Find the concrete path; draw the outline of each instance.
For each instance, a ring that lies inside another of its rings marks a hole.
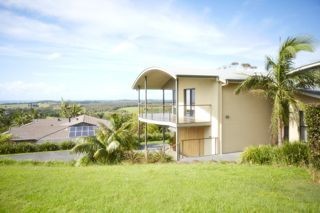
[[[0,155],[0,158],[10,158],[16,160],[25,160],[44,161],[67,161],[76,160],[81,157],[81,155],[75,154],[70,154],[70,151],[66,150],[62,151],[54,151],[44,152],[26,153],[16,154],[4,155]]]
[[[163,145],[161,144],[148,144],[147,147],[148,147],[148,151],[156,151],[161,150],[163,149]],[[145,146],[144,145],[140,145],[139,150],[144,150],[145,148]],[[169,147],[169,144],[165,144],[165,149],[169,149],[170,145]]]
[[[242,152],[238,152],[234,153],[230,153],[219,155],[208,156],[198,157],[184,157],[179,161],[182,162],[188,162],[205,161],[220,161],[235,162],[239,162],[240,160],[240,156]]]
[[[82,155],[76,154],[71,154],[70,151],[52,151],[50,152],[44,152],[26,153],[6,155],[0,155],[0,158],[10,158],[16,160],[24,160],[45,161],[68,161],[75,160],[79,159]],[[199,157],[185,157],[181,158],[179,162],[190,162],[188,163],[203,161],[201,162],[208,161],[223,161],[236,162],[240,161],[240,156],[241,152],[236,152],[238,153],[230,153],[226,154],[209,156]],[[148,150],[152,152],[157,151],[160,149],[162,149],[162,145],[153,144],[149,144],[151,145],[148,145]],[[167,149],[166,153],[175,157],[175,152],[171,151]],[[144,146],[140,146],[140,151],[144,151]],[[165,147],[167,148],[170,146],[168,145]]]

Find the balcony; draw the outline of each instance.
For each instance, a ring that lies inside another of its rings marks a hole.
[[[176,124],[183,126],[184,125],[188,126],[189,124],[198,125],[204,124],[205,125],[210,125],[211,121],[211,105],[178,105],[178,123],[177,120],[176,109],[176,105],[172,105],[148,104],[146,108],[144,104],[140,104],[139,111],[139,119],[146,122],[158,124],[164,124],[172,126],[176,126]]]

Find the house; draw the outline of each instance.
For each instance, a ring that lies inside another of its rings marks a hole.
[[[54,142],[60,142],[68,140],[73,140],[80,137],[91,136],[95,135],[97,129],[100,123],[105,125],[109,125],[109,122],[106,120],[84,115],[83,115],[69,119],[67,118],[59,118],[37,119],[33,120],[32,122],[19,127],[13,127],[7,132],[12,135],[12,141],[18,142],[22,142],[24,141],[42,143],[47,141]]]
[[[291,141],[297,141],[295,140],[305,141],[307,138],[307,125],[306,127],[304,116],[305,118],[303,106],[298,109],[299,110],[290,108],[289,126],[285,129],[285,137]],[[299,93],[300,94],[296,94],[297,99],[304,103],[310,104],[315,103],[320,103],[320,88],[314,90],[306,89],[301,89]],[[320,61],[313,63],[305,65],[304,65],[293,70],[292,72],[304,72],[313,71],[317,69],[319,70],[320,68]]]
[[[202,156],[243,151],[247,147],[251,145],[270,144],[271,138],[270,130],[271,120],[272,106],[271,102],[260,95],[252,93],[243,93],[235,96],[234,92],[235,88],[245,79],[250,75],[257,73],[261,73],[254,67],[249,64],[240,64],[235,62],[230,65],[215,69],[166,69],[154,67],[148,68],[142,71],[136,79],[132,88],[138,91],[139,122],[143,122],[146,124],[156,124],[169,129],[174,132],[176,143],[176,157],[178,161],[180,157]],[[149,97],[149,90],[155,90],[162,91],[162,105],[152,105],[147,101],[155,97]],[[308,91],[304,91],[299,96],[303,101],[310,102],[319,102],[319,99],[312,97]],[[296,128],[292,126],[290,128],[296,135]],[[172,94],[166,99],[166,94]],[[142,89],[145,93],[140,93]]]

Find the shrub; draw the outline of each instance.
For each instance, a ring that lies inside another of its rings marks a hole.
[[[252,146],[247,148],[242,154],[241,157],[241,162],[245,163],[260,164],[271,164],[274,160],[276,156],[276,153],[273,147],[269,145],[260,145],[262,146],[254,147]]]
[[[16,143],[15,146],[14,153],[20,153],[31,152],[35,152],[39,151],[38,146],[36,144],[30,143]]]
[[[158,132],[153,132],[155,133],[149,133],[148,136],[148,141],[162,141],[163,139],[163,134]],[[172,136],[171,136],[170,132],[166,132],[165,135],[165,140],[169,140]],[[141,134],[141,139],[143,143],[145,136],[145,134]],[[135,135],[134,137],[137,141],[138,139],[138,135]]]
[[[148,153],[148,163],[163,163],[172,162],[173,160],[172,156],[170,156],[166,154],[161,150],[158,151],[160,152],[156,152]]]
[[[69,150],[73,148],[76,144],[75,142],[71,141],[65,141],[60,144],[58,145],[60,145],[60,149],[63,150]]]
[[[92,158],[91,160],[88,156],[84,156],[80,158],[79,158],[76,163],[75,166],[87,166],[93,163]]]
[[[320,170],[320,119],[320,105],[315,106],[310,105],[306,106],[306,117],[305,115],[308,133],[308,138],[310,153],[310,161],[314,168]]]
[[[121,149],[117,149],[113,151],[108,153],[107,158],[106,156],[105,163],[103,160],[102,163],[113,164],[117,164],[121,162],[124,158],[124,153]]]
[[[49,151],[64,150],[68,150],[74,147],[76,143],[71,141],[67,141],[60,144],[53,143],[47,142],[46,143],[38,144],[27,142],[20,142],[18,143],[14,142],[10,142],[0,143],[0,154],[6,154],[23,153],[34,152]]]
[[[11,140],[12,136],[11,134],[0,134],[0,144],[8,142]]]
[[[261,145],[257,147],[249,147],[242,153],[241,158],[241,163],[264,164],[276,164],[297,165],[295,166],[304,165],[309,165],[309,156],[310,152],[307,144],[302,142],[291,142],[293,143],[286,142],[281,146]]]
[[[15,147],[10,144],[11,143],[4,143],[0,144],[0,154],[6,154],[15,153]]]
[[[144,159],[144,153],[140,152],[130,151],[124,153],[124,160],[126,160],[128,162],[133,164],[138,163],[142,163]]]
[[[283,162],[288,165],[298,165],[296,166],[303,165],[308,165],[309,163],[309,149],[307,143],[297,142],[295,142],[291,143],[287,142],[281,147],[279,147],[280,157],[279,161]]]
[[[38,145],[39,149],[39,151],[53,151],[60,150],[60,148],[58,144],[46,142],[47,143],[43,143]]]

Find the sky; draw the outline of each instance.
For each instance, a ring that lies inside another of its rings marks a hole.
[[[316,49],[314,53],[302,53],[297,56],[296,66],[302,65],[320,60],[320,0],[227,0],[200,0],[196,1],[182,0],[138,0],[132,1],[124,0],[0,0],[0,101],[9,100],[71,100],[94,100],[137,99],[137,92],[131,89],[132,84],[141,71],[149,66],[168,67],[217,68],[232,62],[249,63],[264,70],[265,55],[275,57],[280,43],[289,36],[312,36]]]

